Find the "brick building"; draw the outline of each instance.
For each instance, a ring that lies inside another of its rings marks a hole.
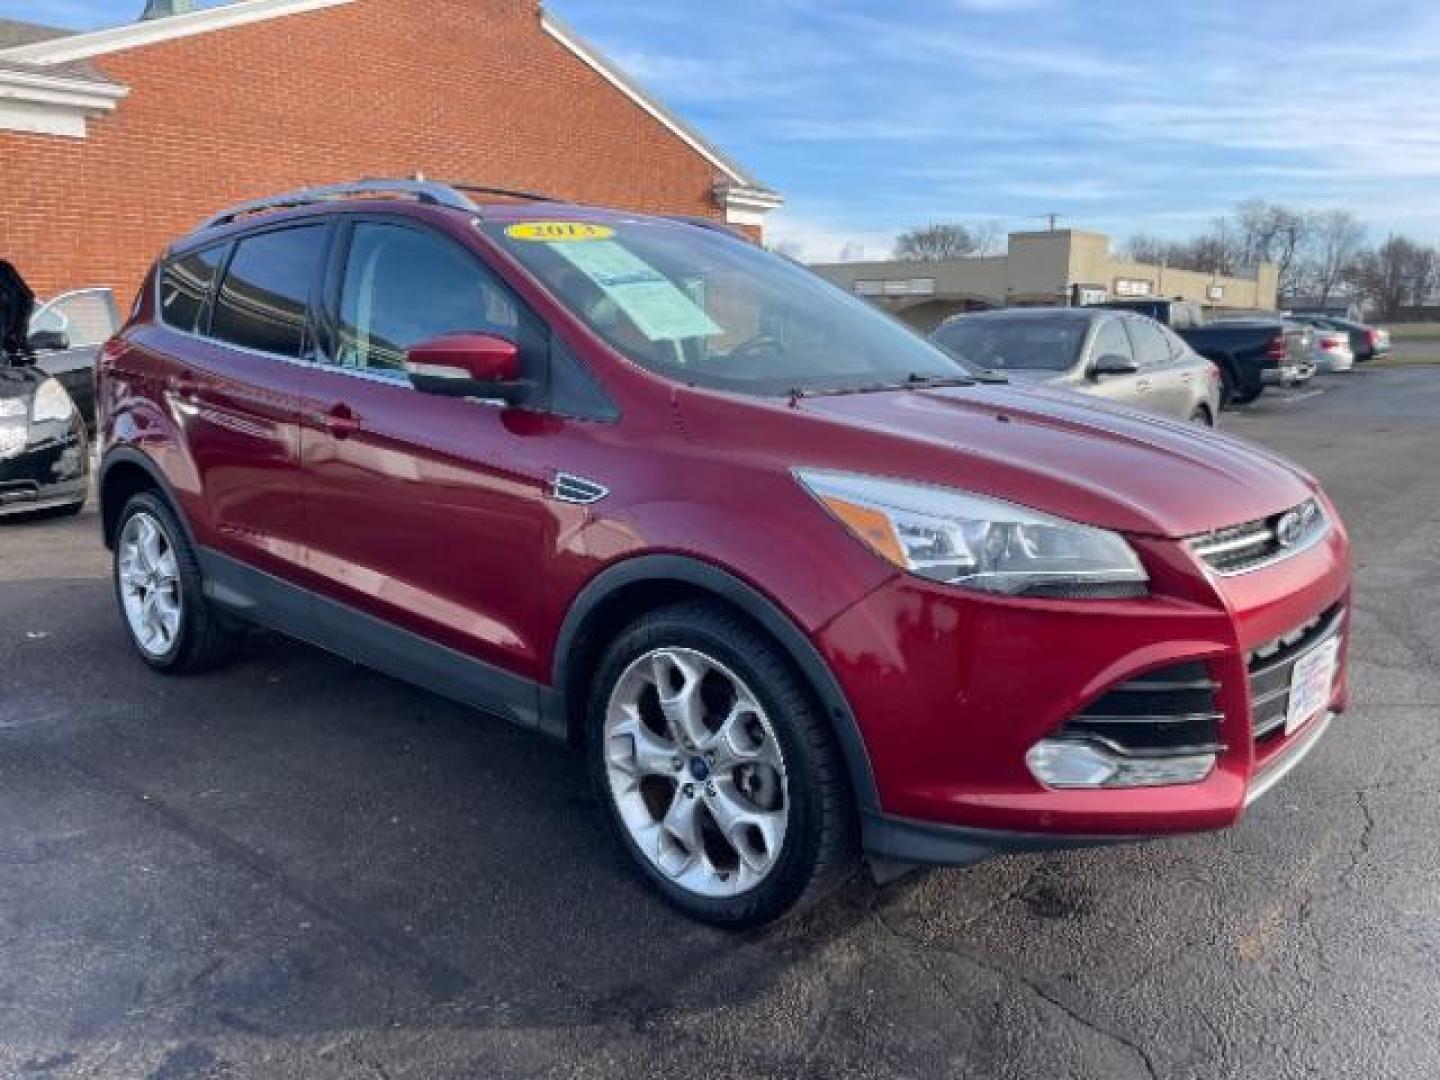
[[[193,227],[209,210],[267,193],[365,176],[425,176],[540,191],[568,199],[646,211],[712,216],[756,231],[781,199],[629,79],[624,72],[533,0],[245,0],[189,12],[187,0],[151,0],[143,21],[77,35],[26,23],[0,22],[0,256],[14,261],[41,295],[81,286],[110,285],[126,303],[152,258],[169,239]]]

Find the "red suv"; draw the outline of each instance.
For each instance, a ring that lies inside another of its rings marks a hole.
[[[967,864],[994,853],[1226,827],[1316,744],[1347,698],[1348,542],[1334,508],[1311,477],[1270,453],[1230,437],[1064,393],[1001,386],[801,268],[713,225],[471,193],[427,182],[367,183],[294,194],[226,211],[164,253],[100,366],[102,512],[124,623],[143,661],[163,672],[195,671],[221,659],[245,623],[263,624],[582,747],[621,848],[664,896],[693,916],[724,925],[756,924],[821,895],[867,854],[880,874],[914,863]]]

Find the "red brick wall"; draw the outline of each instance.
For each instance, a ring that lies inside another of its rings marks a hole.
[[[12,259],[42,297],[72,286],[111,285],[126,306],[152,258],[168,241],[192,228],[206,213],[237,201],[290,188],[369,176],[425,175],[537,190],[580,201],[642,210],[714,215],[714,167],[542,30],[534,0],[356,0],[351,4],[96,57],[95,64],[131,90],[113,115],[91,120],[87,140],[0,131],[0,256]]]

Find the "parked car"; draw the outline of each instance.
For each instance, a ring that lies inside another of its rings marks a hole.
[[[1110,300],[1099,306],[1142,313],[1177,332],[1195,351],[1218,365],[1222,376],[1222,404],[1245,404],[1259,396],[1267,385],[1294,385],[1310,377],[1314,370],[1310,355],[1311,343],[1307,332],[1297,324],[1288,325],[1276,317],[1260,316],[1208,322],[1202,307],[1193,301],[1158,299]]]
[[[1218,417],[1222,381],[1215,365],[1197,354],[1173,332],[1142,315],[1086,308],[1019,308],[953,316],[933,332],[932,340],[974,367],[1001,371],[1016,382],[1051,385],[1096,396],[1177,418],[1214,426]]]
[[[867,852],[877,875],[917,863],[967,864],[995,854],[1228,827],[1312,750],[1347,701],[1350,577],[1347,535],[1331,502],[1306,472],[1242,440],[1049,388],[974,383],[943,351],[806,270],[718,229],[554,202],[493,202],[432,182],[371,182],[281,196],[222,212],[160,255],[125,326],[100,355],[101,517],[124,628],[141,660],[160,672],[194,672],[223,660],[244,623],[263,624],[580,746],[619,848],[663,897],[692,916],[728,927],[762,922],[826,894]]]
[[[1334,373],[1351,371],[1355,363],[1355,357],[1351,345],[1350,335],[1344,330],[1314,327],[1312,356],[1317,370]]]
[[[62,384],[28,362],[8,363],[0,357],[0,520],[41,511],[76,513],[83,507],[88,492],[89,458],[85,427],[75,406]]]
[[[95,365],[99,348],[119,327],[119,319],[112,291],[107,288],[86,288],[63,293],[37,305],[30,323],[29,343],[40,369],[59,380],[76,404],[88,430],[93,431],[95,423]]]
[[[1364,363],[1389,353],[1392,348],[1389,331],[1336,316],[1300,312],[1289,314],[1287,318],[1321,329],[1343,331],[1348,335],[1355,362]]]

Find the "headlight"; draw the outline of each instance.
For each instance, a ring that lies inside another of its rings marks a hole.
[[[62,385],[56,380],[52,378],[44,381],[37,390],[32,404],[31,415],[32,422],[65,422],[70,419],[73,409],[72,400]]]
[[[1147,593],[1148,576],[1125,539],[1112,532],[1060,519],[1002,501],[953,490],[857,475],[800,469],[795,474],[804,487],[877,554],[912,574],[942,582],[1006,595],[1081,598],[1135,597]]]

